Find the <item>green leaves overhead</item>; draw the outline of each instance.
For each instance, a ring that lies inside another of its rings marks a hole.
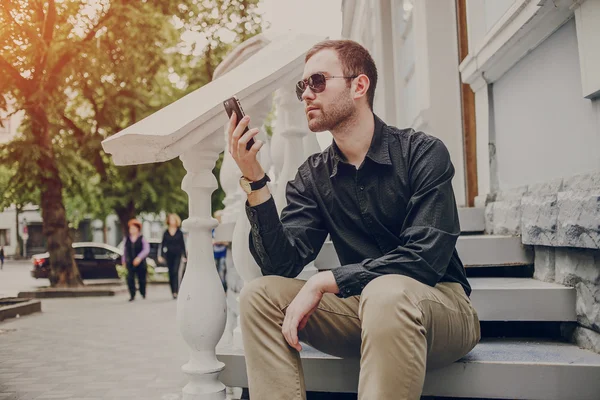
[[[0,76],[8,78],[0,80],[0,115],[23,109],[25,116],[18,138],[0,148],[0,208],[28,199],[39,204],[39,182],[48,171],[41,170],[38,160],[44,155],[55,160],[63,186],[66,210],[70,220],[81,219],[85,214],[102,218],[114,211],[124,218],[127,214],[171,212],[187,215],[187,195],[179,188],[185,172],[179,160],[153,165],[115,167],[101,148],[101,141],[210,81],[215,68],[232,47],[262,31],[262,21],[257,8],[259,0],[130,0],[66,1],[15,0],[0,2]],[[44,146],[32,128],[33,121],[45,121],[51,146]],[[221,208],[221,192],[216,194],[214,207]]]

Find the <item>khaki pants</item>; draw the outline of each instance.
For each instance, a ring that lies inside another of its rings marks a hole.
[[[465,355],[477,344],[480,338],[479,319],[461,285],[454,283],[443,283],[430,287],[411,278],[399,275],[385,275],[370,282],[359,296],[342,299],[332,294],[325,294],[317,309],[310,318],[305,328],[299,332],[299,339],[320,351],[343,358],[360,358],[359,400],[411,400],[420,398],[426,370],[451,364]],[[243,288],[240,298],[241,324],[251,400],[297,400],[306,399],[304,377],[299,353],[287,344],[281,331],[286,309],[304,284],[301,280],[266,275],[248,283]]]

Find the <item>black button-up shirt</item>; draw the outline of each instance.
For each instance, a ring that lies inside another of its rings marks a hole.
[[[447,148],[438,138],[410,129],[401,130],[387,125],[374,115],[375,125],[373,139],[365,159],[358,169],[346,162],[335,142],[323,152],[311,156],[300,167],[294,180],[289,182],[286,189],[287,202],[280,219],[273,199],[254,207],[246,206],[246,211],[252,227],[250,234],[250,250],[264,275],[297,276],[307,264],[315,259],[329,233],[342,266],[332,270],[342,297],[358,295],[370,281],[384,274],[402,274],[434,287],[439,282],[458,282],[469,296],[471,291],[464,268],[455,248],[460,232],[458,213],[451,182],[455,172]]]

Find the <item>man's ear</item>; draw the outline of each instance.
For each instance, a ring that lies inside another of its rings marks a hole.
[[[366,97],[368,90],[370,86],[370,81],[368,77],[364,74],[360,74],[357,78],[354,79],[353,84],[353,98],[358,99],[362,97]]]

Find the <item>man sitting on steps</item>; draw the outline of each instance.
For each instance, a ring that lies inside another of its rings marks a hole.
[[[387,125],[372,112],[377,78],[376,66],[368,51],[356,42],[345,40],[318,43],[306,55],[303,79],[297,83],[296,92],[306,111],[309,129],[314,132],[329,130],[333,136],[333,144],[321,153],[310,156],[286,188],[287,205],[279,219],[274,201],[266,184],[269,179],[256,159],[263,142],[257,141],[248,151],[245,144],[259,132],[255,128],[241,135],[251,121],[247,115],[238,125],[234,115],[228,123],[230,150],[243,175],[241,183],[248,196],[246,211],[251,224],[250,250],[265,276],[245,284],[240,297],[241,322],[251,400],[298,400],[306,398],[304,378],[299,353],[302,341],[325,353],[344,358],[360,357],[359,400],[420,399],[427,369],[449,365],[469,352],[480,340],[479,320],[469,298],[471,290],[455,247],[460,231],[457,208],[451,184],[454,171],[447,148],[439,139],[411,129],[399,129]],[[317,256],[329,233],[341,263],[339,268],[318,273],[305,282],[294,278]]]

